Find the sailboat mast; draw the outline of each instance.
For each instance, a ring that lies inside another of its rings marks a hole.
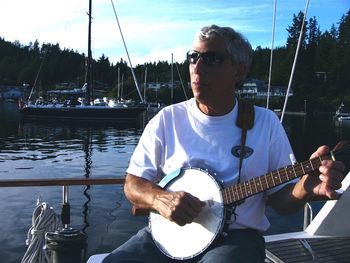
[[[92,7],[92,0],[89,0],[89,10],[88,14],[89,18],[88,33],[88,53],[86,71],[86,79],[85,81],[87,85],[86,88],[86,98],[89,104],[90,102],[91,104],[93,97],[92,87],[91,74],[92,55],[91,50],[91,27]]]
[[[147,102],[146,97],[146,93],[147,79],[147,65],[145,68],[144,84],[144,89],[143,87],[144,96],[143,94],[144,98],[144,102],[146,103]]]
[[[173,67],[173,59],[174,61],[173,57],[173,53],[171,53],[171,104],[173,104],[173,94],[174,96],[173,92],[174,86],[174,82]]]
[[[117,77],[118,80],[117,85],[117,98],[119,102],[121,100],[120,85],[120,69],[118,66]]]

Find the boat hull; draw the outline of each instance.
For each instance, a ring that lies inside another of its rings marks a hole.
[[[141,106],[123,107],[117,107],[91,106],[62,107],[57,107],[35,106],[27,106],[20,110],[22,116],[24,120],[37,121],[43,120],[50,121],[67,121],[90,122],[132,122],[138,120],[142,113],[146,111],[146,108]]]

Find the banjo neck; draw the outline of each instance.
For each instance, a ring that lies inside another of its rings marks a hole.
[[[243,200],[251,196],[270,189],[274,187],[297,178],[314,171],[318,169],[321,165],[322,160],[329,159],[330,156],[326,156],[328,155],[314,158],[294,165],[290,165],[283,168],[278,169],[269,173],[238,184],[233,185],[223,189],[222,191],[223,201],[225,205],[229,205]],[[333,156],[333,153],[330,154]]]

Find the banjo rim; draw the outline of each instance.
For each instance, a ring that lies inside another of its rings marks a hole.
[[[179,178],[185,175],[186,171],[190,170],[194,170],[206,174],[216,186],[219,193],[220,193],[221,205],[220,203],[221,209],[221,219],[216,228],[216,232],[212,236],[212,238],[208,241],[206,245],[196,252],[188,256],[176,256],[172,255],[155,239],[154,234],[152,230],[152,215],[161,216],[157,213],[151,211],[149,217],[149,227],[152,238],[154,242],[158,248],[163,254],[172,259],[179,260],[185,260],[194,258],[201,254],[205,251],[218,240],[223,230],[225,224],[226,214],[225,207],[223,203],[223,198],[221,190],[222,190],[222,187],[217,180],[213,177],[209,171],[201,168],[193,167],[185,167],[187,168],[182,168],[174,172],[176,173],[175,177],[173,173],[169,174],[172,178],[166,182],[163,186],[164,190],[165,189]],[[168,175],[163,178],[159,184],[161,185],[163,181]],[[188,224],[191,225],[192,223]]]

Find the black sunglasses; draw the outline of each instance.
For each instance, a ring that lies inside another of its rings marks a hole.
[[[187,61],[191,64],[196,64],[200,57],[203,61],[208,66],[218,65],[222,63],[225,59],[225,56],[212,51],[201,53],[197,51],[192,50],[187,52]]]

